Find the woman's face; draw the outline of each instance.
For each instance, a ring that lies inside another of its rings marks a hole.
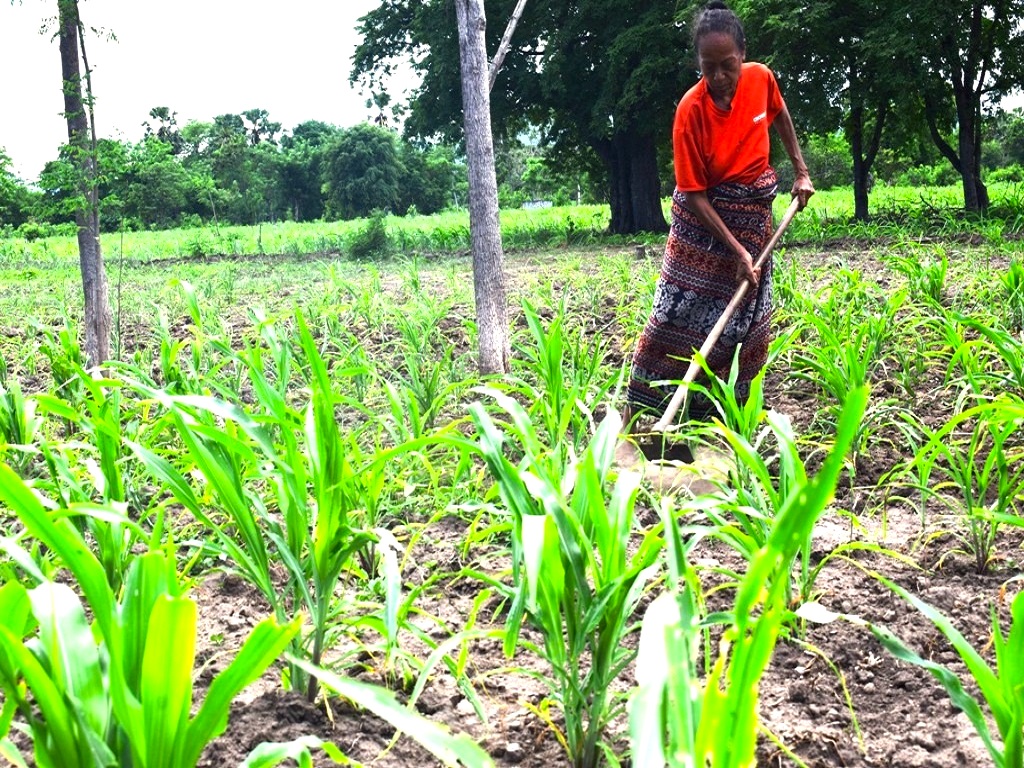
[[[712,97],[717,101],[730,101],[736,90],[744,57],[744,51],[737,46],[733,37],[729,33],[707,33],[699,40],[697,53],[698,63]]]

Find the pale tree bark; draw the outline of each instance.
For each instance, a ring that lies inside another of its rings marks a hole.
[[[84,299],[85,357],[89,366],[98,366],[109,360],[112,322],[107,283],[100,243],[97,178],[97,159],[95,137],[91,130],[82,91],[79,38],[81,27],[77,0],[58,0],[59,20],[59,45],[62,69],[65,117],[67,123],[69,143],[79,179],[79,203],[75,211]],[[91,87],[88,100],[91,107]]]
[[[506,284],[503,264],[504,258],[499,222],[498,199],[490,114],[488,68],[484,35],[486,22],[482,0],[455,0],[459,40],[464,122],[469,179],[470,223],[479,350],[478,364],[481,373],[507,373],[510,365],[510,347]]]
[[[496,53],[490,65],[488,90],[493,90],[495,82],[511,44],[511,40],[515,29],[523,13],[527,0],[518,0],[517,4],[513,11]]]

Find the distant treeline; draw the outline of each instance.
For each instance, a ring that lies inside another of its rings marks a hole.
[[[217,116],[212,122],[191,122],[179,128],[174,112],[162,107],[151,110],[142,139],[135,143],[101,138],[97,145],[102,230],[166,228],[200,223],[253,224],[258,222],[353,219],[378,210],[401,215],[411,211],[426,214],[466,205],[468,183],[464,160],[453,146],[410,141],[384,126],[366,123],[343,129],[320,121],[307,121],[286,132],[261,109]],[[59,157],[47,163],[38,180],[30,184],[14,177],[9,159],[0,147],[0,229],[37,235],[74,220],[77,171],[66,146]],[[550,171],[538,148],[520,144],[501,153],[503,173],[502,202],[511,207],[533,198],[579,200],[583,195],[576,178]]]
[[[174,111],[162,106],[151,110],[141,139],[135,143],[102,138],[98,146],[102,230],[153,229],[204,224],[254,224],[260,222],[353,219],[379,211],[403,215],[409,212],[428,214],[466,205],[467,181],[464,159],[455,146],[410,141],[383,124],[362,124],[343,129],[320,121],[306,121],[287,132],[262,109],[218,116],[211,122],[192,121],[179,128]],[[539,198],[557,204],[607,202],[605,180],[569,156],[547,152],[532,133],[513,141],[498,139],[496,157],[501,204],[508,209]],[[14,176],[9,159],[0,147],[0,232],[37,236],[72,225],[77,185],[74,166],[66,146],[31,184]],[[876,183],[928,186],[956,183],[959,173],[927,142],[908,140],[900,149],[882,148],[872,170]],[[991,180],[1024,181],[1024,112],[998,112],[986,119],[983,164]],[[806,137],[804,152],[818,189],[850,184],[850,147],[843,134]],[[661,159],[664,195],[671,194],[671,158]],[[785,185],[787,168],[779,170]]]

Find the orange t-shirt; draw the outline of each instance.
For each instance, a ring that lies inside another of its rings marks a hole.
[[[769,161],[769,141],[768,128],[783,106],[783,100],[773,73],[762,63],[748,62],[743,64],[730,110],[721,110],[714,103],[703,78],[684,95],[676,110],[673,132],[674,162],[677,188],[682,192],[707,190],[726,182],[752,183],[767,168]]]

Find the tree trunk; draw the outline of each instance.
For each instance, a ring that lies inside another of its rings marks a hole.
[[[661,206],[660,183],[656,146],[654,138],[631,131],[614,134],[610,139],[598,143],[594,148],[607,169],[609,178],[611,219],[609,230],[614,234],[633,234],[641,232],[666,232],[668,228]]]
[[[871,184],[870,172],[881,144],[881,138],[888,108],[885,103],[875,110],[875,122],[871,137],[865,147],[865,108],[861,103],[851,108],[847,129],[849,135],[853,162],[853,170],[855,209],[855,219],[859,221],[867,221],[869,217],[869,195]]]
[[[455,0],[459,37],[461,78],[469,185],[470,224],[479,351],[478,365],[481,373],[507,373],[510,365],[510,343],[502,244],[499,221],[498,198],[490,114],[488,68],[484,35],[486,22],[482,0]]]
[[[974,95],[965,89],[960,89],[956,83],[957,97],[957,113],[959,126],[958,143],[965,208],[968,211],[979,212],[987,209],[989,202],[987,189],[981,178],[981,167],[980,144],[978,136],[980,129],[980,108],[976,108]]]
[[[103,263],[99,234],[98,192],[96,183],[97,163],[94,139],[89,129],[80,70],[79,36],[80,24],[77,0],[58,0],[59,20],[59,45],[62,69],[65,115],[73,160],[77,167],[79,180],[79,204],[75,212],[84,298],[85,357],[89,366],[100,366],[110,358],[110,340],[112,323],[106,275]]]
[[[869,213],[868,169],[864,161],[863,133],[864,111],[862,105],[855,105],[851,109],[848,121],[848,128],[852,160],[855,210],[853,215],[857,221],[867,221]]]

